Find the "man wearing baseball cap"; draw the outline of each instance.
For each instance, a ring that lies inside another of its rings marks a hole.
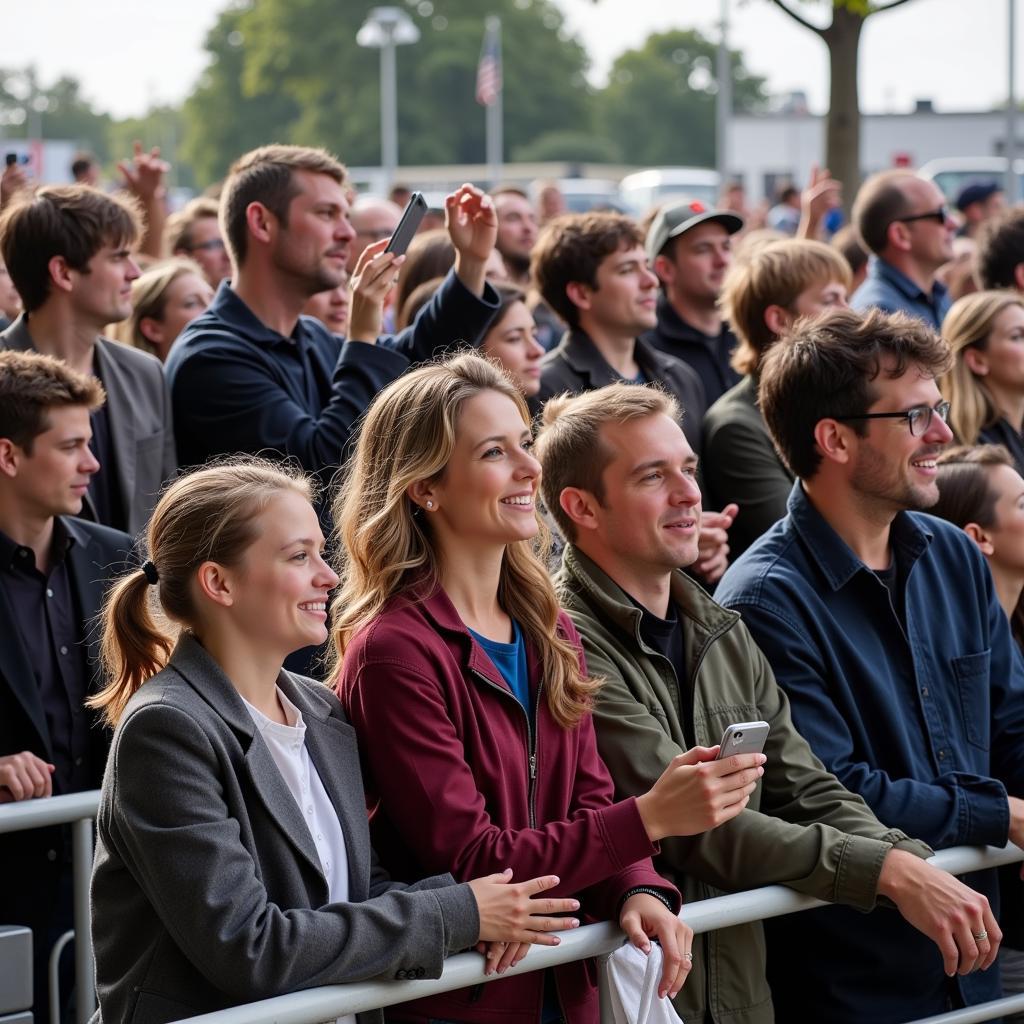
[[[963,222],[957,233],[958,237],[975,238],[982,224],[1002,212],[1006,207],[1005,195],[1002,186],[995,180],[969,182],[961,189],[956,198],[956,208],[963,217]]]
[[[657,326],[645,336],[646,340],[660,350],[684,361],[694,369],[702,381],[707,402],[712,403],[741,379],[730,364],[730,355],[737,341],[718,309],[717,302],[725,274],[732,262],[732,238],[743,226],[743,219],[729,211],[709,209],[698,201],[684,201],[665,206],[653,219],[646,238],[648,260],[662,285],[657,305]]]

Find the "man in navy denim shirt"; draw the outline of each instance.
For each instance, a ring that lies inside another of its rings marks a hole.
[[[949,367],[948,347],[928,328],[906,315],[836,310],[801,323],[769,352],[763,365],[759,398],[772,437],[796,479],[785,516],[729,569],[715,594],[720,603],[739,611],[791,701],[794,722],[820,759],[850,789],[863,797],[881,821],[939,848],[963,844],[1024,843],[1024,729],[1024,677],[984,559],[963,532],[920,512],[937,502],[935,456],[952,438],[935,378]],[[977,958],[999,940],[974,922],[957,937],[960,978],[950,981],[934,948],[896,915],[883,909],[867,917],[843,908],[828,908],[769,923],[769,975],[779,1019],[900,1022],[998,997],[998,968],[971,974]],[[970,875],[968,883],[995,902],[995,872]]]
[[[272,144],[244,155],[231,168],[222,194],[221,221],[233,268],[232,281],[223,281],[209,310],[189,325],[173,347],[167,362],[180,464],[191,466],[218,454],[271,452],[296,458],[306,470],[329,473],[342,462],[352,427],[376,394],[413,363],[430,359],[435,351],[460,343],[477,344],[497,309],[498,295],[485,283],[484,266],[493,248],[498,223],[491,199],[468,184],[446,198],[446,218],[456,253],[455,268],[412,326],[393,338],[380,338],[380,303],[402,259],[383,252],[386,239],[367,248],[354,275],[349,340],[343,344],[315,319],[299,315],[309,296],[337,286],[343,279],[355,232],[349,221],[344,167],[323,150]]]
[[[938,331],[951,303],[946,286],[936,279],[937,270],[953,258],[952,247],[956,224],[951,217],[942,192],[935,184],[908,171],[897,170],[879,173],[868,179],[860,189],[853,205],[852,220],[863,243],[873,254],[866,277],[851,299],[851,307],[859,311],[876,308],[889,312],[903,311],[920,319]]]

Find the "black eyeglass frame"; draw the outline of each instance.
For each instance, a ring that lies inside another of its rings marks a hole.
[[[831,417],[841,422],[872,419],[893,419],[902,418],[907,420],[909,430],[912,436],[921,437],[926,433],[931,425],[933,416],[938,415],[943,423],[947,423],[951,406],[949,401],[941,401],[936,406],[918,405],[906,410],[898,412],[885,412]],[[918,432],[914,428],[915,419],[920,420],[924,416],[923,426]]]
[[[894,218],[894,222],[903,223],[908,223],[926,220],[933,220],[942,225],[944,225],[952,219],[950,209],[947,204],[942,204],[938,209],[918,214]]]

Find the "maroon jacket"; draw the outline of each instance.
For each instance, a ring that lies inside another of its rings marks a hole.
[[[543,695],[538,656],[528,649],[530,688],[537,716],[531,730],[526,713],[481,647],[475,642],[441,588],[425,599],[397,598],[352,640],[345,656],[338,692],[359,737],[369,798],[374,809],[374,848],[395,878],[416,878],[449,870],[460,882],[512,867],[514,882],[553,872],[562,882],[550,895],[579,897],[583,913],[592,919],[615,919],[624,893],[638,885],[655,886],[680,903],[678,891],[654,871],[650,858],[659,848],[649,841],[633,798],[613,803],[613,783],[597,752],[592,721],[589,714],[570,732],[554,722]],[[402,1019],[425,1021],[431,1018],[511,1024],[535,1024],[540,1019],[544,976],[540,971],[401,1005],[393,1013]],[[599,1016],[594,963],[578,962],[555,969],[559,999],[570,1024],[596,1024]],[[564,612],[558,630],[579,647],[578,634]]]

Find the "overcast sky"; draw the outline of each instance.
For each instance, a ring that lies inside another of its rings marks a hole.
[[[227,0],[0,0],[0,67],[19,67],[33,62],[46,82],[66,73],[77,77],[97,107],[121,117],[141,113],[154,102],[178,101],[187,95],[204,65],[203,38]],[[868,22],[862,39],[860,88],[863,108],[868,111],[908,111],[918,98],[931,98],[940,111],[988,109],[1006,98],[1008,0],[913,0],[895,11],[874,16]],[[750,69],[766,77],[772,92],[805,91],[814,110],[824,110],[829,90],[825,44],[787,18],[767,0],[729,0],[731,44],[742,51]],[[693,27],[715,34],[720,0],[559,0],[555,1],[594,59],[593,80],[600,82],[617,53],[641,43],[650,32]],[[798,4],[809,18],[820,18],[827,5],[819,1]],[[1024,60],[1017,59],[1017,98],[1024,90]],[[1024,9],[1018,14],[1017,46],[1022,53]],[[481,0],[481,14],[486,13],[486,0]]]

